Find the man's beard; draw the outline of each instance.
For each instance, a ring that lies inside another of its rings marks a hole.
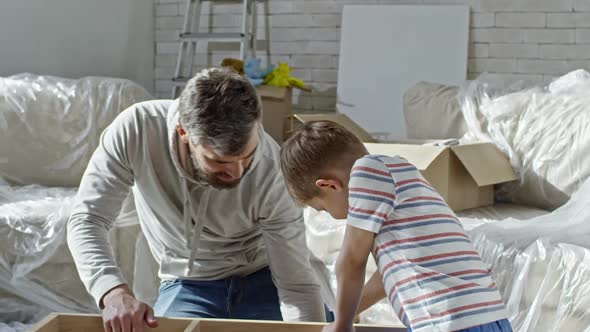
[[[196,159],[191,153],[191,158],[193,165],[194,172],[194,176],[197,181],[206,183],[217,189],[230,189],[234,188],[239,185],[240,181],[250,168],[250,165],[244,170],[242,176],[238,179],[234,181],[230,182],[223,181],[218,178],[218,176],[223,175],[225,172],[208,173],[201,169]]]

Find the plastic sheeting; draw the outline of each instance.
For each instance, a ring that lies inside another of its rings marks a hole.
[[[67,312],[98,312],[96,304],[85,289],[79,277],[65,239],[66,224],[76,192],[76,188],[48,188],[35,185],[14,187],[0,185],[0,239],[0,284],[0,320],[18,330],[22,327],[22,323],[35,322],[50,311]],[[111,233],[111,239],[117,259],[122,267],[122,272],[131,284],[134,280],[135,241],[139,232],[136,216],[126,203],[126,210],[117,221],[117,226]]]
[[[145,89],[129,80],[95,77],[89,77],[76,80],[28,74],[22,74],[0,79],[0,240],[0,323],[0,331],[22,330],[51,311],[72,312],[98,312],[97,307],[80,280],[65,239],[66,224],[80,179],[105,127],[122,111],[133,104],[151,98]],[[126,201],[111,235],[111,243],[123,274],[131,284],[134,280],[135,243],[139,230],[131,196]]]
[[[468,133],[463,137],[462,142],[491,141],[509,156],[513,168],[520,174],[522,182],[502,186],[497,199],[549,209],[554,209],[564,204],[581,185],[590,174],[590,94],[590,74],[582,70],[577,70],[557,79],[546,87],[525,88],[525,83],[507,84],[484,75],[462,87],[459,97],[463,114],[468,126]]]
[[[78,185],[89,160],[97,145],[101,131],[122,111],[133,104],[151,98],[148,92],[140,86],[128,80],[96,77],[88,77],[77,80],[27,74],[20,74],[6,78],[0,78],[0,177],[10,184],[36,184],[67,187]]]
[[[69,216],[68,207],[72,205],[76,190],[64,188],[45,188],[38,186],[28,186],[18,187],[0,186],[0,236],[3,240],[0,244],[0,309],[3,322],[14,321],[13,326],[18,327],[19,322],[30,322],[39,319],[37,312],[49,312],[48,308],[58,311],[89,311],[93,308],[91,299],[86,294],[80,302],[79,294],[84,294],[84,289],[79,280],[76,282],[77,273],[74,266],[69,267],[65,264],[70,257],[65,241],[65,225]]]
[[[514,330],[519,332],[538,331],[552,332],[563,331],[590,332],[590,179],[572,197],[568,203],[552,213],[525,221],[512,219],[484,225],[474,229],[470,235],[485,262],[491,266],[496,281],[507,307]]]
[[[311,208],[305,208],[304,213],[307,235],[307,243],[314,258],[312,263],[321,285],[323,298],[330,309],[335,307],[335,294],[337,283],[335,273],[335,264],[344,236],[346,222],[333,219],[327,212],[318,212]],[[458,215],[465,228],[469,230],[486,223],[496,222],[513,216],[524,220],[549,213],[540,209],[508,204],[499,204],[499,205],[461,211]],[[361,322],[369,324],[401,324],[387,300],[383,300],[360,315]],[[369,259],[367,267],[366,280],[378,269],[373,259]]]
[[[551,213],[548,211],[536,208],[519,205],[503,203],[497,203],[496,205],[481,207],[473,209],[460,211],[457,214],[465,230],[469,231],[477,227],[487,223],[505,220],[505,219],[510,218],[522,220],[525,220]]]

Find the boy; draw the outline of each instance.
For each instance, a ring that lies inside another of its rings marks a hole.
[[[283,146],[281,152],[281,167],[290,193],[298,201],[320,211],[326,211],[335,219],[347,219],[344,241],[336,266],[338,285],[335,322],[327,326],[323,331],[352,331],[353,321],[360,302],[363,310],[386,295],[394,310],[409,331],[511,331],[504,305],[487,269],[454,213],[414,166],[400,157],[369,155],[365,147],[353,134],[330,120],[305,123]],[[371,252],[380,268],[363,289],[366,262]]]

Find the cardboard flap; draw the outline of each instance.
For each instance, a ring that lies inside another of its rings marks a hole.
[[[294,117],[303,123],[314,121],[325,120],[332,121],[342,126],[350,131],[354,134],[363,142],[367,142],[372,143],[376,141],[372,136],[356,123],[344,114],[333,112],[335,113],[309,114],[295,114]]]
[[[399,144],[389,144],[369,143],[365,145],[369,153],[379,155],[396,156],[400,156],[406,159],[417,167],[421,171],[426,170],[442,153],[447,147],[435,146]]]
[[[284,99],[287,96],[288,88],[271,86],[265,85],[261,85],[256,87],[256,90],[260,97],[263,98]]]
[[[461,162],[479,186],[484,186],[517,180],[518,178],[505,155],[491,143],[480,143],[476,144],[469,144],[450,147],[451,149]]]

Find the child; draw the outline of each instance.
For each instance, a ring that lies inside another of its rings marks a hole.
[[[499,293],[479,255],[454,213],[414,166],[400,157],[369,155],[365,147],[353,134],[337,124],[329,121],[317,121],[304,124],[281,148],[281,167],[290,193],[298,201],[320,211],[326,211],[335,219],[347,219],[344,241],[336,266],[338,285],[335,322],[327,326],[323,331],[352,331],[353,322],[360,301],[364,309],[387,295],[392,307],[409,331],[512,331]],[[366,262],[371,252],[380,268],[363,289]]]

